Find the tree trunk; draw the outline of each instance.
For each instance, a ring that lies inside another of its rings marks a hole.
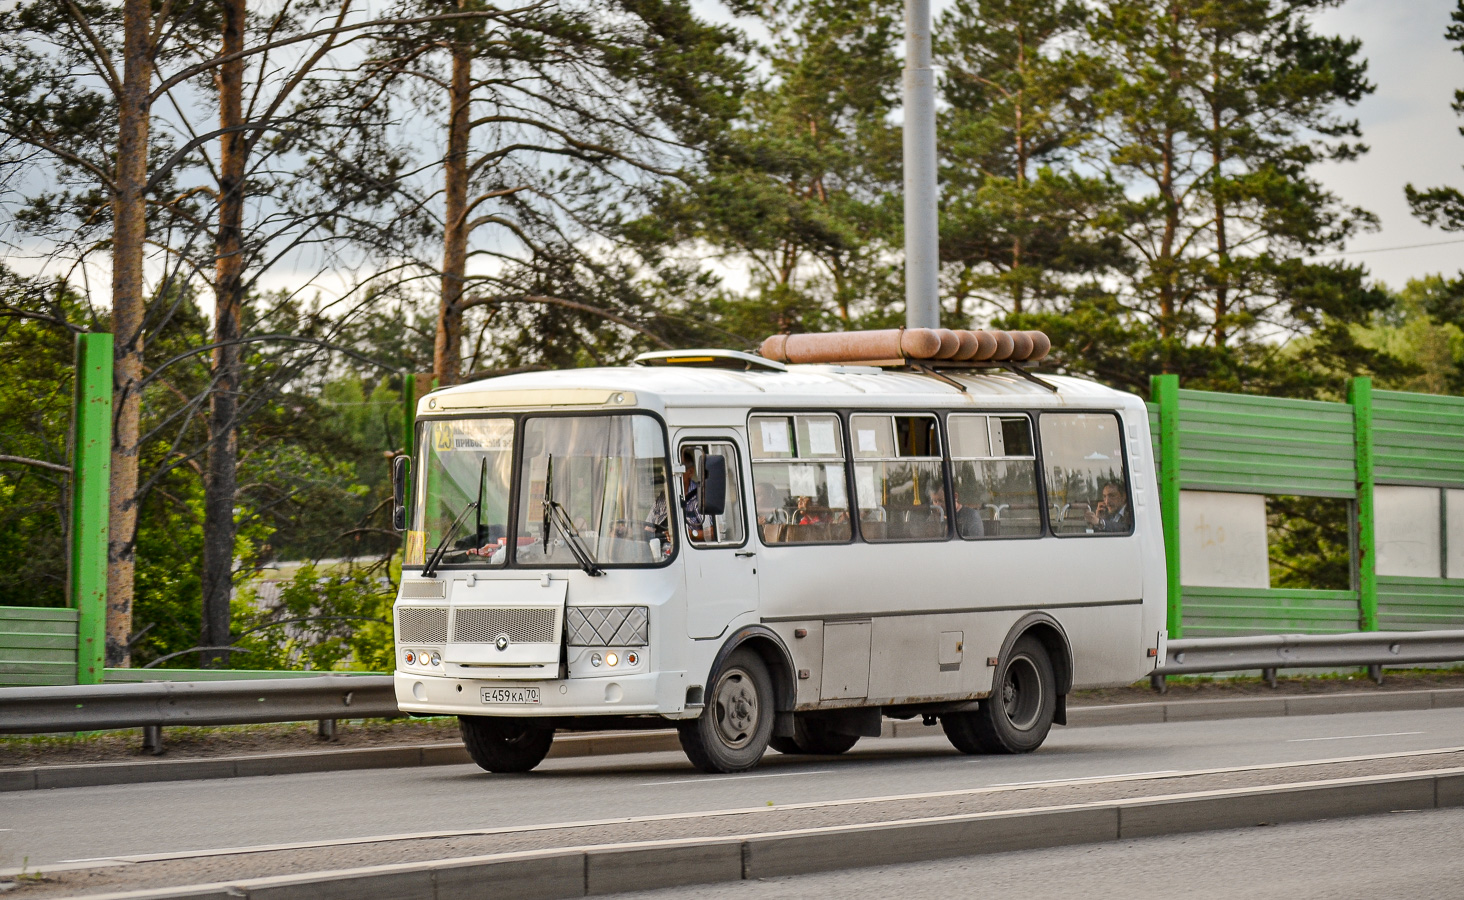
[[[129,666],[134,588],[141,393],[139,387],[143,369],[144,270],[146,227],[145,187],[147,182],[152,67],[150,37],[152,17],[150,0],[126,0],[123,9],[123,84],[119,99],[115,191],[112,199],[113,229],[112,322],[114,337],[114,424],[111,453],[106,626],[106,666]]]
[[[455,43],[452,48],[452,70],[449,91],[449,122],[444,191],[445,199],[444,247],[441,300],[434,350],[434,369],[440,388],[457,383],[461,376],[462,318],[468,236],[466,216],[468,188],[468,164],[471,100],[471,50],[465,46]]]
[[[1220,49],[1220,39],[1218,35],[1214,38],[1214,52],[1212,58],[1212,90],[1211,99],[1212,201],[1214,205],[1217,258],[1218,266],[1214,310],[1214,343],[1217,348],[1226,346],[1228,335],[1224,320],[1228,313],[1228,240],[1224,198],[1220,189],[1221,167],[1224,160],[1224,142],[1218,66]]]
[[[212,383],[204,509],[201,646],[226,648],[230,643],[231,619],[230,612],[235,536],[234,508],[237,488],[237,429],[238,399],[242,380],[241,345],[233,342],[240,338],[244,265],[242,239],[246,142],[242,129],[242,93],[244,65],[243,58],[222,64],[217,75],[220,108],[219,213],[216,247],[215,324],[213,342],[221,345],[212,350]],[[222,5],[222,54],[226,56],[243,52],[246,0],[226,0]],[[203,650],[199,656],[202,667],[227,658],[225,650]]]

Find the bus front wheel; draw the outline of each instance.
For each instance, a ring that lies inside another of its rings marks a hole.
[[[554,737],[553,729],[538,727],[537,723],[524,719],[496,717],[459,716],[460,730],[466,749],[475,763],[485,770],[497,773],[520,773],[532,770],[546,757]]]
[[[956,749],[969,754],[1009,754],[1032,752],[1043,743],[1053,723],[1057,698],[1056,679],[1051,661],[1045,648],[1036,638],[1029,635],[1018,640],[995,674],[991,695],[973,712],[946,714],[940,718],[943,729]]]
[[[730,654],[713,680],[702,715],[694,720],[685,720],[678,723],[678,736],[683,749],[690,761],[700,770],[710,773],[731,773],[749,770],[758,763],[769,745],[775,714],[772,680],[762,659],[749,649],[738,649]]]

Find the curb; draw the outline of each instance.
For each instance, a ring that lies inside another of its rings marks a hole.
[[[390,865],[91,896],[88,900],[171,900],[349,898],[353,900],[398,900],[405,895],[426,900],[479,896],[490,883],[495,895],[541,900],[805,874],[855,868],[1271,824],[1381,814],[1397,811],[1464,807],[1464,768],[1427,772],[1189,793],[1149,798],[858,825],[845,825],[729,837],[669,840],[536,851]]]
[[[472,761],[459,743],[315,751],[203,759],[145,761],[0,769],[0,792],[321,772],[468,764]],[[1424,691],[1309,695],[1290,697],[1151,702],[1069,708],[1068,727],[1090,727],[1220,719],[1390,711],[1410,711],[1464,707],[1464,689],[1437,689]],[[675,731],[652,730],[558,735],[549,754],[550,759],[680,750]],[[942,733],[939,725],[925,726],[918,720],[900,721],[884,720],[881,738],[935,737]]]

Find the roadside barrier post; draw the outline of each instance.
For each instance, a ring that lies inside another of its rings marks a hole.
[[[1353,377],[1349,382],[1348,401],[1353,408],[1357,482],[1356,518],[1357,524],[1357,582],[1359,601],[1359,628],[1363,631],[1378,631],[1378,591],[1374,508],[1375,462],[1373,424],[1372,382],[1370,376]]]
[[[1182,601],[1180,577],[1180,528],[1179,515],[1180,493],[1179,410],[1179,376],[1170,374],[1151,376],[1151,396],[1159,411],[1159,491],[1167,575],[1167,627],[1170,640],[1182,638]]]
[[[113,335],[106,333],[77,334],[72,456],[70,559],[68,591],[70,604],[78,611],[77,684],[100,684],[103,680],[105,659],[107,547],[112,406]]]

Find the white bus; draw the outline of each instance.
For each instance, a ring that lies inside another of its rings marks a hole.
[[[396,699],[405,713],[459,716],[465,745],[479,766],[494,772],[529,771],[546,756],[556,730],[676,726],[689,760],[706,772],[736,772],[754,767],[770,746],[784,753],[835,754],[880,731],[881,716],[939,721],[954,746],[969,754],[1036,750],[1054,723],[1063,724],[1070,690],[1139,680],[1164,661],[1165,565],[1147,411],[1140,397],[1063,376],[1041,382],[1020,372],[890,369],[857,365],[786,365],[732,350],[645,354],[630,366],[519,374],[443,389],[421,399],[412,467],[397,461],[398,526],[407,528],[405,565],[396,610]]]

